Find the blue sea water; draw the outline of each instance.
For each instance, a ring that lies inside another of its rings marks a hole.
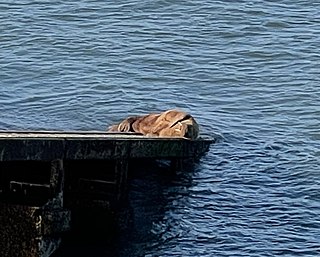
[[[99,0],[84,1],[10,0],[0,2],[0,130],[105,130],[107,126],[132,114],[142,114],[174,108],[180,108],[191,113],[200,125],[201,133],[219,137],[218,141],[194,168],[192,172],[187,171],[170,180],[157,172],[134,177],[130,197],[134,212],[133,227],[125,240],[119,239],[119,246],[111,253],[107,246],[87,247],[79,246],[66,249],[60,256],[153,256],[238,256],[320,256],[320,121],[320,1],[288,0],[271,1],[255,0],[250,1],[154,0],[147,1],[125,0],[107,2]]]

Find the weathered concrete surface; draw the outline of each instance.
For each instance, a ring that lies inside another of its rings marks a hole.
[[[24,169],[25,161],[16,165],[4,165],[1,162],[0,173],[2,178],[1,182],[0,203],[0,257],[49,257],[59,246],[61,241],[60,237],[62,233],[70,229],[71,212],[63,207],[63,195],[64,173],[63,164],[62,160],[54,160],[45,165],[40,165],[38,168],[48,167],[48,170],[39,170],[48,175],[43,177],[48,181],[42,180],[42,183],[32,183],[32,179],[37,179],[37,177],[31,177],[40,173]],[[28,174],[29,171],[30,178],[20,175]],[[9,171],[3,169],[9,167]],[[33,169],[38,167],[34,164]]]
[[[0,233],[0,251],[1,257],[30,257],[49,256],[59,247],[61,240],[58,236],[63,232],[69,230],[70,226],[70,212],[66,210],[56,209],[45,210],[45,208],[11,204],[4,203],[0,203],[0,222],[1,226]]]
[[[191,140],[180,138],[168,137],[170,138],[149,137],[133,134],[127,134],[88,132],[79,133],[71,132],[0,132],[0,161],[21,160],[42,160],[65,159],[108,159],[131,158],[182,158],[199,157],[207,151],[214,140],[210,138],[200,138],[196,140]]]

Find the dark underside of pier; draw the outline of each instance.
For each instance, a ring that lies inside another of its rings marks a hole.
[[[149,137],[128,133],[82,132],[40,131],[33,132],[13,131],[1,131],[0,137],[0,256],[7,257],[19,257],[50,256],[59,246],[61,242],[61,235],[74,229],[81,229],[82,225],[77,218],[89,210],[91,214],[95,213],[99,224],[99,213],[103,213],[104,220],[106,215],[117,212],[126,201],[127,197],[127,181],[131,163],[135,162],[141,165],[156,160],[168,160],[172,171],[184,162],[193,162],[199,160],[208,150],[214,139],[206,137],[201,137],[195,141],[182,138],[169,138]]]

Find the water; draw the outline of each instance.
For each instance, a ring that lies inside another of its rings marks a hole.
[[[158,172],[136,175],[132,182],[131,202],[134,208],[134,225],[124,240],[120,235],[119,244],[111,253],[108,246],[85,247],[81,245],[65,249],[60,256],[220,256],[320,256],[320,250],[320,150],[319,118],[320,114],[320,1],[261,1],[183,1],[165,0],[151,1],[121,0],[110,3],[98,0],[86,1],[20,1],[0,2],[0,87],[1,129],[102,130],[130,114],[139,114],[171,108],[181,108],[193,114],[201,126],[202,133],[218,135],[220,139],[194,169],[169,178]]]

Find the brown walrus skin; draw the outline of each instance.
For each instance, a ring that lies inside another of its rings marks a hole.
[[[153,113],[146,115],[129,117],[124,120],[118,124],[113,125],[108,128],[107,132],[134,132],[149,136],[170,137],[183,137],[191,139],[196,139],[199,134],[199,127],[197,123],[193,117],[189,114],[185,112],[178,110],[173,109],[160,113]]]

